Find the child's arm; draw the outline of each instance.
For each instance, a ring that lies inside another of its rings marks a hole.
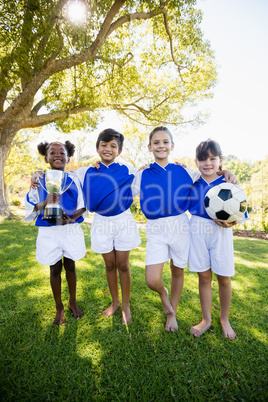
[[[220,227],[229,228],[237,224],[239,222],[237,221],[231,222],[221,221],[214,219],[216,220],[213,220],[216,224],[220,226]]]
[[[76,210],[74,214],[70,217],[64,212],[63,211],[64,218],[62,222],[62,224],[70,224],[74,222],[83,215],[86,210],[86,208],[83,208]]]
[[[37,213],[38,212],[44,209],[48,203],[49,204],[58,203],[59,201],[58,195],[55,193],[50,193],[52,194],[48,194],[45,200],[40,202],[36,203],[34,209]]]
[[[73,171],[69,171],[68,174],[71,178],[76,177],[77,177],[81,184],[82,186],[84,179],[84,177],[89,167],[89,166],[85,167],[79,168],[77,170]],[[38,179],[39,177],[42,178],[44,173],[42,172],[34,172],[31,178],[31,183],[30,187],[33,189],[38,189],[36,188],[40,187],[40,183]]]
[[[37,189],[35,189],[35,190],[31,188],[29,192],[27,194],[25,198],[25,221],[28,222],[35,220],[35,219],[39,213],[36,211],[35,206],[38,202],[39,204],[39,193]]]
[[[85,201],[80,183],[79,179],[76,177],[72,177],[72,179],[74,182],[77,188],[78,193],[77,204],[77,208],[73,215],[70,217],[64,212],[63,211],[64,219],[62,222],[62,224],[69,224],[74,222],[83,215],[86,211],[86,206]],[[85,214],[84,217],[86,216]]]
[[[227,169],[223,170],[220,170],[216,173],[220,176],[223,175],[227,183],[238,184],[238,182],[237,178],[232,172]]]

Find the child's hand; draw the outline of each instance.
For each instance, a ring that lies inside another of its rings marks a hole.
[[[238,184],[238,181],[236,176],[230,171],[226,169],[227,170],[223,170],[222,173],[223,174],[225,179],[227,183]]]
[[[99,169],[100,167],[101,161],[97,161],[93,166],[93,168]]]
[[[31,179],[31,183],[30,187],[34,189],[36,189],[41,186],[40,185],[38,178],[40,177],[41,179],[43,176],[43,172],[39,171],[37,171],[32,175]]]
[[[57,194],[55,193],[50,193],[52,194],[48,194],[46,198],[46,205],[50,204],[54,204],[59,202],[59,198]]]
[[[183,163],[176,161],[175,160],[174,164],[182,166],[183,168],[187,168],[187,165]]]
[[[75,220],[70,217],[64,212],[63,213],[63,219],[61,223],[63,224],[61,225],[69,224],[73,223]]]
[[[149,164],[148,164],[141,166],[138,170],[138,171],[142,171],[149,167]]]
[[[214,222],[218,225],[225,228],[229,228],[233,226],[238,223],[237,221],[231,222],[221,221],[215,219]]]

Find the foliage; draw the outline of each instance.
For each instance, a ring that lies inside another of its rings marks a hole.
[[[151,1],[138,2],[117,0],[113,12],[108,1],[105,8],[101,2],[94,2],[89,8],[86,22],[80,26],[72,25],[66,16],[67,2],[62,0],[57,3],[49,1],[38,2],[31,0],[21,3],[14,0],[7,4],[3,4],[0,16],[3,28],[0,38],[2,49],[2,88],[8,92],[10,105],[29,84],[36,80],[36,74],[43,74],[41,92],[34,93],[35,114],[45,105],[49,116],[61,110],[68,111],[68,115],[56,116],[54,120],[65,132],[74,128],[95,127],[102,110],[109,108],[117,110],[134,118],[151,120],[151,124],[166,119],[174,123],[183,120],[180,110],[198,99],[210,96],[210,90],[215,83],[216,74],[213,55],[208,42],[204,41],[199,25],[202,17],[201,12],[194,8],[195,0],[186,0],[178,2],[168,1],[159,6],[159,1]],[[39,124],[47,124],[45,114],[39,116]],[[8,74],[9,80],[4,80],[4,71]],[[114,12],[115,20],[110,20]],[[82,117],[76,112],[84,112]]]
[[[18,133],[14,139],[12,146],[9,153],[5,167],[5,176],[7,184],[11,185],[10,184],[20,180],[23,175],[27,175],[32,174],[39,166],[44,164],[37,157],[37,155],[33,155],[33,152],[29,144],[36,139],[38,133],[29,130]]]
[[[216,81],[216,69],[214,56],[209,43],[204,40],[200,26],[202,16],[200,11],[195,8],[196,0],[166,1],[149,0],[143,1],[124,0],[106,1],[86,1],[88,11],[86,20],[79,26],[72,23],[67,17],[68,0],[49,1],[27,0],[21,2],[12,0],[0,3],[0,58],[0,149],[3,165],[15,134],[21,129],[39,127],[52,123],[66,133],[78,128],[91,129],[96,126],[105,110],[114,110],[131,119],[151,126],[163,122],[174,124],[186,123],[184,116],[184,108],[196,105],[198,101],[212,96],[212,89]],[[196,107],[192,107],[193,112],[187,123],[198,124],[203,120]],[[3,187],[3,179],[0,174],[0,212],[4,210]]]
[[[268,267],[267,242],[263,240],[234,238],[236,273],[232,280],[233,293],[230,320],[239,337],[234,341],[225,340],[219,322],[219,302],[217,281],[213,276],[213,327],[197,340],[189,332],[190,327],[201,319],[197,275],[185,271],[185,281],[178,314],[179,329],[178,333],[168,333],[164,330],[165,320],[159,297],[146,286],[144,277],[145,235],[141,230],[142,242],[138,249],[132,251],[130,260],[132,275],[131,304],[134,321],[129,327],[122,326],[120,309],[109,320],[100,314],[110,303],[102,257],[89,250],[90,228],[88,224],[83,224],[88,250],[87,256],[76,264],[78,277],[77,296],[79,307],[84,311],[84,317],[77,321],[67,309],[68,290],[64,274],[62,275],[63,299],[66,310],[66,326],[57,328],[52,324],[55,308],[49,282],[49,268],[35,262],[35,244],[37,228],[30,224],[26,224],[17,219],[4,219],[0,225],[1,287],[0,297],[1,317],[0,323],[1,361],[1,399],[5,401],[72,401],[76,400],[101,401],[170,401],[174,400],[183,401],[228,401],[266,401],[268,396],[267,371],[267,274]],[[166,286],[170,289],[170,267],[164,266],[163,277]]]
[[[226,164],[226,160],[224,160],[224,169],[228,169],[234,173],[237,177],[239,182],[239,184],[241,184],[251,179],[251,173],[252,165],[250,162],[244,161],[240,161],[237,157],[236,160],[229,160]]]

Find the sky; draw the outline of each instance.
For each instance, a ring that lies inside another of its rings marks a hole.
[[[268,106],[267,94],[268,88],[268,0],[198,0],[197,5],[203,12],[203,22],[201,26],[205,38],[210,41],[212,48],[215,52],[216,61],[219,66],[218,71],[218,82],[214,90],[214,98],[207,103],[207,110],[210,114],[209,122],[196,130],[190,128],[187,134],[180,139],[178,144],[181,152],[190,157],[194,157],[193,143],[197,145],[203,140],[211,138],[219,142],[224,155],[235,155],[241,160],[253,161],[264,159],[268,154],[268,130],[267,126]]]
[[[218,82],[213,91],[215,96],[201,108],[210,114],[210,118],[206,124],[198,128],[188,127],[181,133],[180,129],[171,129],[175,136],[175,143],[176,157],[187,157],[194,158],[195,148],[200,142],[209,138],[216,140],[221,146],[224,155],[234,155],[241,160],[252,162],[264,159],[268,154],[268,130],[267,126],[268,108],[267,92],[268,88],[268,0],[197,0],[197,7],[203,11],[203,20],[201,27],[205,39],[209,40],[214,51],[218,68]],[[107,113],[106,117],[94,133],[93,138],[104,128],[111,127],[120,131],[123,125],[112,113]],[[43,129],[42,137],[46,139],[46,129]]]

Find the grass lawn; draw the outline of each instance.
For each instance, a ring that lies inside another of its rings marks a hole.
[[[85,314],[81,320],[76,320],[67,309],[68,299],[67,283],[63,274],[63,298],[66,309],[66,326],[55,327],[52,323],[56,312],[49,282],[49,268],[38,264],[35,259],[35,244],[37,229],[33,224],[26,224],[19,218],[5,219],[0,222],[0,257],[1,261],[0,324],[1,366],[0,397],[2,401],[188,401],[268,401],[267,282],[268,260],[268,242],[264,240],[234,238],[235,249],[236,273],[233,279],[233,296],[230,319],[237,336],[235,341],[224,339],[218,317],[219,311],[218,287],[215,278],[213,284],[213,325],[210,330],[197,340],[189,332],[189,328],[200,321],[201,315],[198,294],[197,275],[185,271],[185,284],[180,303],[178,315],[179,329],[176,333],[167,333],[164,328],[165,320],[159,297],[146,286],[144,276],[145,242],[144,231],[141,231],[142,243],[131,255],[132,284],[131,305],[134,322],[127,327],[121,324],[121,309],[108,319],[100,314],[109,305],[110,299],[102,257],[90,251],[90,225],[83,224],[88,250],[86,257],[77,263],[78,287],[77,298],[78,304]],[[166,264],[163,275],[164,280],[170,291],[170,271]]]

